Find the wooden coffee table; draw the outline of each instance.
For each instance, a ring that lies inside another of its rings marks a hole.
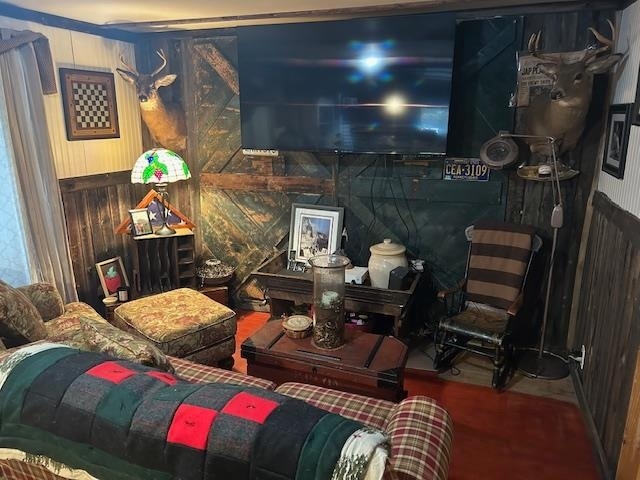
[[[241,356],[247,360],[247,374],[267,379],[279,384],[290,381],[302,382],[398,402],[407,395],[403,387],[404,368],[407,360],[408,348],[402,341],[390,336],[384,336],[347,329],[344,345],[334,350],[325,350],[314,347],[310,337],[302,339],[292,339],[284,335],[280,320],[272,320],[241,344]]]

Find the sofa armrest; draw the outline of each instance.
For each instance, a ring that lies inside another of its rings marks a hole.
[[[446,480],[451,456],[453,425],[449,414],[432,399],[422,396],[412,396],[397,404],[387,401],[312,385],[294,382],[287,382],[277,387],[276,392],[302,400],[315,406],[360,422],[366,425],[382,430],[389,436],[391,447],[390,461],[391,473],[387,470],[384,478],[396,480]]]
[[[175,370],[175,375],[186,380],[197,383],[227,383],[260,388],[270,390],[274,390],[276,385],[271,381],[219,368],[193,362],[185,359],[169,356],[168,357]]]
[[[46,322],[63,314],[64,310],[63,300],[53,284],[43,282],[24,286],[17,288],[31,301],[38,311],[44,322]]]
[[[392,468],[396,478],[400,480],[413,480],[428,479],[443,480],[447,479],[452,450],[453,424],[449,414],[433,400],[424,396],[412,396],[400,402],[391,414],[385,429],[391,440],[391,453],[390,457]]]

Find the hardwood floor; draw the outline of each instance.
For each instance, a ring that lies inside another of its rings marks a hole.
[[[600,479],[595,458],[580,411],[575,404],[575,394],[556,383],[550,393],[545,391],[544,385],[538,380],[532,391],[535,395],[516,391],[516,385],[527,384],[529,379],[516,381],[507,392],[499,393],[486,386],[490,384],[490,373],[482,374],[484,367],[475,365],[476,372],[451,378],[443,378],[427,370],[409,369],[405,376],[405,387],[411,395],[425,395],[435,399],[450,413],[454,424],[454,445],[449,476],[450,480],[553,480],[566,479],[595,480]],[[246,373],[246,361],[240,358],[240,344],[269,319],[269,314],[260,312],[239,312],[234,370]],[[466,364],[458,364],[461,372],[470,369]]]

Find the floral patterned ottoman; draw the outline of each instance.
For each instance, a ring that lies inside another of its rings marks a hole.
[[[218,365],[229,367],[233,364],[232,358],[235,348],[236,318],[233,310],[192,289],[182,288],[142,298],[122,304],[114,310],[113,325],[124,330],[138,335],[150,341],[166,354],[213,366]]]

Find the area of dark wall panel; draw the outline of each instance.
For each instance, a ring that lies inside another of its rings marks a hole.
[[[470,157],[477,157],[483,143],[494,136],[501,130],[510,131],[513,127],[515,109],[510,108],[510,99],[515,90],[516,80],[516,53],[521,43],[521,27],[523,23],[520,17],[499,17],[485,20],[464,21],[457,24],[454,69],[447,152],[449,156]]]

